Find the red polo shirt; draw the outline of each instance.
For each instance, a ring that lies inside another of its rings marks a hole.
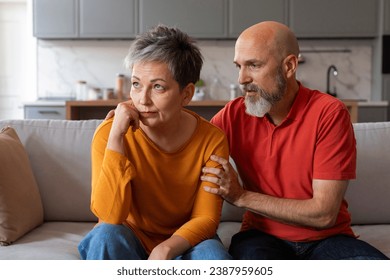
[[[235,162],[239,173],[247,190],[264,193],[276,197],[296,199],[307,199],[313,196],[312,183],[313,179],[347,180],[356,178],[356,143],[349,113],[344,104],[339,100],[319,91],[311,90],[300,85],[300,88],[290,112],[283,122],[278,126],[273,125],[266,116],[261,118],[248,115],[245,111],[244,98],[239,98],[230,102],[212,119],[212,123],[220,127],[227,135],[229,143],[231,156]],[[350,226],[350,216],[347,210],[347,202],[343,200],[336,223],[332,228],[320,230],[307,227],[299,227],[281,223],[248,211],[244,215],[242,230],[254,228],[283,239],[293,241],[307,241],[321,239],[331,235],[340,234],[354,235]]]

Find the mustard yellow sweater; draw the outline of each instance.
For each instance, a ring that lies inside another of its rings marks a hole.
[[[193,246],[203,240],[211,238],[216,234],[216,230],[219,223],[222,205],[222,200],[219,196],[204,192],[200,178],[203,166],[217,166],[215,162],[208,160],[213,153],[228,159],[228,145],[224,133],[218,128],[191,112],[197,119],[198,124],[195,132],[186,144],[176,152],[168,153],[161,150],[139,129],[133,132],[130,128],[125,137],[126,156],[111,150],[106,149],[107,142],[113,119],[105,121],[97,128],[92,143],[92,183],[91,210],[101,221],[114,224],[125,224],[133,230],[144,246],[148,253],[157,245],[174,234],[183,237]]]

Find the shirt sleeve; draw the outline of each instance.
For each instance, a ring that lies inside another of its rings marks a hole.
[[[313,178],[318,179],[347,180],[356,178],[356,142],[352,125],[349,113],[346,108],[342,108],[330,114],[324,119],[318,131],[316,147],[313,170]]]

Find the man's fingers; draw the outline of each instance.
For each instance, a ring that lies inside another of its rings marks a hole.
[[[220,183],[220,181],[219,177],[210,176],[204,175],[203,175],[199,178],[203,181],[209,182],[212,183],[219,185],[218,183]]]
[[[227,173],[230,169],[230,165],[229,161],[224,158],[220,157],[216,155],[211,155],[210,159],[216,162],[217,162],[222,165],[223,168]]]
[[[205,191],[213,194],[221,195],[221,192],[219,188],[215,188],[207,186],[205,186],[203,187]]]

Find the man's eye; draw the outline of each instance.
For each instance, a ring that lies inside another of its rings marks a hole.
[[[140,86],[138,82],[132,82],[132,87],[135,88],[139,88],[139,86]]]

